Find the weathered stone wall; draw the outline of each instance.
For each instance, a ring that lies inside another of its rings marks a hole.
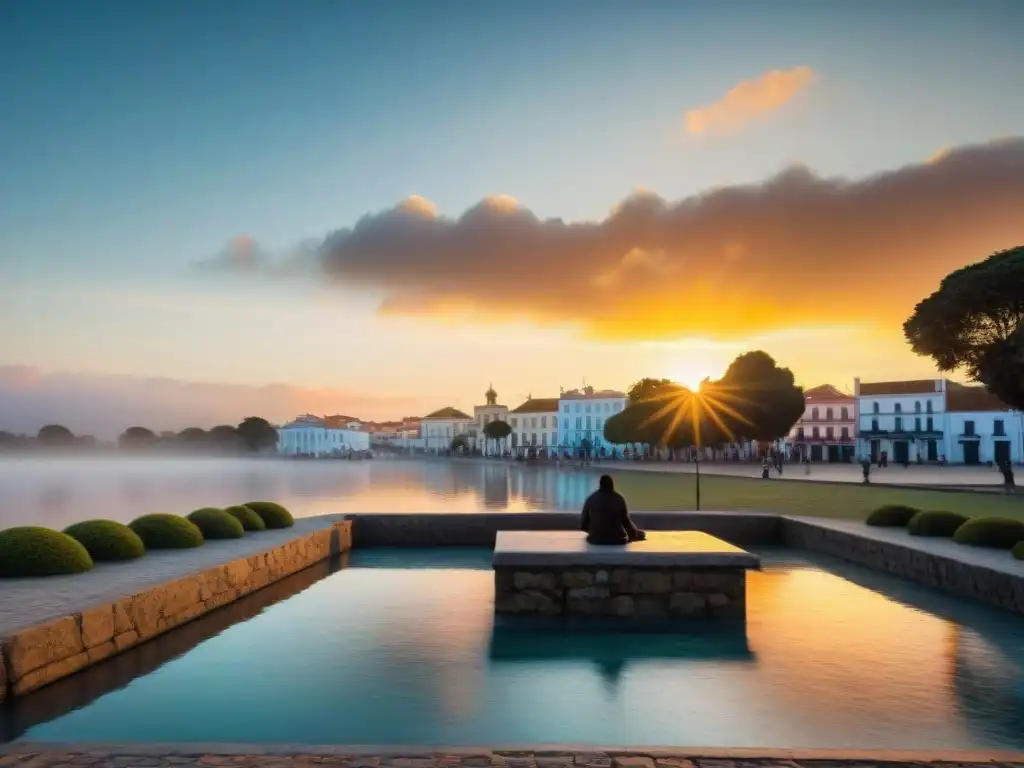
[[[975,599],[1024,615],[1024,577],[915,548],[910,540],[906,545],[815,523],[811,521],[783,518],[781,531],[783,543],[787,546],[818,552],[907,579],[960,596]]]
[[[351,523],[344,521],[300,536],[264,552],[237,559],[177,580],[149,588],[133,595],[40,625],[23,629],[0,641],[0,670],[6,670],[0,691],[15,696],[23,695],[123,651],[338,553],[351,548]]]
[[[546,513],[401,514],[353,514],[346,517],[353,521],[353,542],[355,547],[428,547],[453,546],[494,547],[496,532],[506,530],[578,530],[580,516],[576,513]],[[749,513],[639,512],[632,515],[639,527],[652,531],[681,530],[695,530],[702,531],[739,546],[775,544],[779,539],[779,519],[777,515]]]
[[[628,567],[602,568],[589,567],[549,568],[519,566],[499,567],[495,568],[495,608],[498,613],[554,615],[580,615],[648,618],[677,616],[692,617],[743,618],[746,610],[746,573],[744,569],[728,568],[707,569]]]

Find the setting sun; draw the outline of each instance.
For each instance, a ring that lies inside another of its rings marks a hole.
[[[668,378],[694,391],[698,390],[702,381],[708,378],[715,379],[721,376],[724,371],[724,367],[717,367],[707,361],[698,359],[692,359],[677,363],[669,368]]]

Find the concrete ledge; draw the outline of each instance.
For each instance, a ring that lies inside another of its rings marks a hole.
[[[180,578],[151,586],[134,594],[108,602],[85,604],[75,612],[47,622],[19,629],[0,640],[0,653],[6,678],[1,687],[10,697],[23,695],[119,653],[351,547],[351,524],[347,522],[320,522],[318,526],[309,525],[306,533],[296,533],[276,545],[207,567]],[[46,580],[31,580],[45,588]],[[185,562],[185,552],[177,555]],[[145,559],[136,562],[145,566]]]
[[[399,768],[551,768],[582,766],[593,768],[776,768],[862,768],[866,765],[1024,765],[1024,752],[991,750],[778,749],[750,748],[602,746],[561,744],[506,747],[347,745],[169,743],[165,744],[65,744],[18,742],[0,747],[4,767],[28,764],[35,766],[54,765],[95,766],[140,764],[159,768],[165,765],[244,766],[272,765],[276,768],[307,768],[312,762],[326,762],[309,758],[328,758],[329,763],[347,768],[376,768],[390,765]],[[133,762],[131,758],[142,758],[143,762]]]
[[[530,513],[376,514],[350,514],[345,517],[353,522],[353,546],[357,548],[376,547],[494,547],[498,531],[554,531],[579,529],[579,514],[574,512],[538,512]],[[637,525],[648,531],[697,530],[715,536],[737,545],[774,544],[779,541],[780,519],[778,515],[752,512],[641,512],[632,513]]]
[[[959,596],[974,599],[1024,615],[1024,561],[1016,561],[1007,551],[976,548],[957,544],[951,540],[910,536],[904,529],[870,527],[859,521],[831,520],[787,517],[782,520],[782,542],[788,546],[825,554],[900,577]]]
[[[492,563],[495,567],[536,566],[553,567],[598,566],[725,568],[760,568],[760,557],[701,531],[651,532],[646,540],[619,546],[601,546],[588,543],[584,532],[578,531],[503,531],[497,533]]]

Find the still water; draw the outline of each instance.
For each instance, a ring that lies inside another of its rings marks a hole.
[[[573,632],[545,626],[495,623],[490,551],[355,551],[339,571],[313,569],[21,701],[1,718],[7,736],[47,741],[185,741],[451,745],[503,745],[544,743],[857,748],[1024,748],[1024,622],[1010,614],[952,598],[846,564],[782,551],[764,551],[765,571],[749,575],[747,626],[688,635]]]
[[[262,498],[282,502],[297,516],[357,512],[422,512],[523,511],[539,509],[578,509],[586,494],[594,490],[596,478],[589,472],[529,467],[484,461],[376,460],[356,461],[300,461],[283,459],[66,457],[62,458],[0,458],[0,528],[30,524],[60,529],[86,518],[102,517],[125,522],[149,512],[186,513],[203,506],[221,506]]]

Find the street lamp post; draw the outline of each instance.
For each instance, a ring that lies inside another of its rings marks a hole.
[[[700,511],[700,502],[701,498],[700,493],[700,472],[699,468],[700,464],[699,449],[694,453],[695,473],[695,491],[696,511]]]

